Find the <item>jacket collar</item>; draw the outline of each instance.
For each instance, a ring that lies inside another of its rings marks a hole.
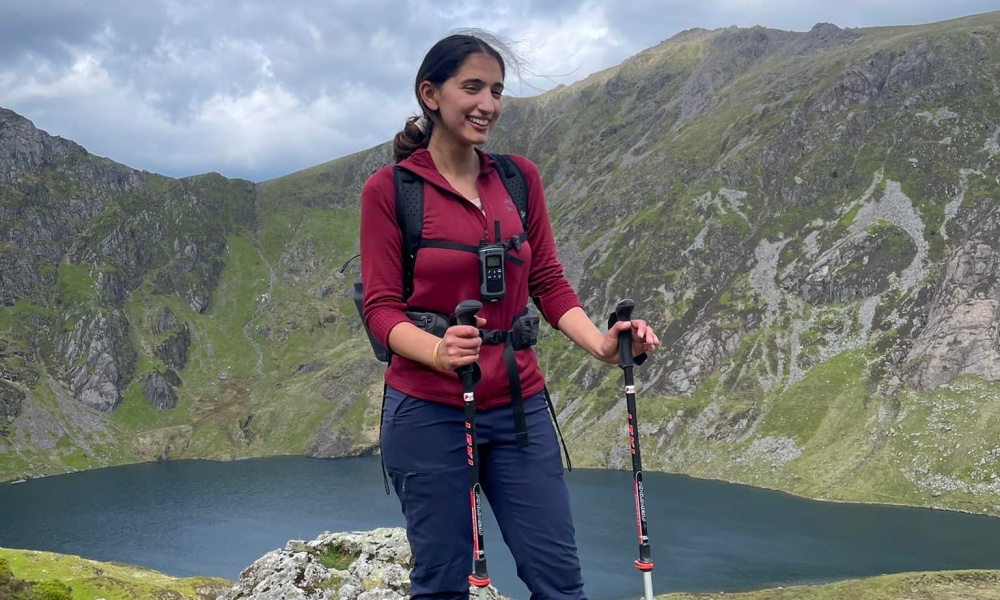
[[[445,189],[450,189],[451,185],[438,170],[429,151],[425,147],[417,150],[396,165],[413,173],[422,179]],[[480,178],[496,169],[495,163],[489,155],[478,148],[474,148],[480,160]]]

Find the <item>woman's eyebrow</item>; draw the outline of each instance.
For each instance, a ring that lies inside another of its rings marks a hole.
[[[470,78],[462,81],[462,85],[471,84],[482,86],[487,85],[485,81],[481,79],[477,78]],[[492,85],[492,87],[496,87],[502,89],[504,88],[504,85],[501,81]]]

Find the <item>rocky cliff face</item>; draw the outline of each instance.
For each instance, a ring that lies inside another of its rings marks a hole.
[[[949,255],[942,274],[927,309],[926,325],[921,329],[907,355],[904,365],[904,376],[907,383],[923,391],[933,390],[963,374],[972,374],[991,381],[1000,380],[1000,266],[997,243],[1000,238],[1000,211],[995,197],[972,205],[970,211],[948,229],[960,244]]]
[[[0,343],[5,348],[2,371],[10,399],[4,401],[5,412],[17,414],[15,398],[31,404],[31,429],[57,437],[69,433],[72,444],[86,445],[89,427],[82,427],[57,406],[40,400],[32,390],[46,397],[45,387],[35,387],[52,377],[77,404],[108,414],[121,404],[127,387],[138,379],[137,364],[151,354],[173,369],[183,368],[190,340],[184,324],[171,323],[171,332],[154,352],[137,345],[127,303],[144,282],[163,295],[176,295],[197,310],[204,310],[217,283],[227,233],[253,223],[253,185],[245,182],[231,182],[212,175],[173,181],[92,156],[77,144],[42,133],[20,115],[0,108],[0,306],[4,307]],[[159,408],[172,408],[181,378],[172,370],[172,377],[144,376],[141,387],[149,402]],[[16,452],[32,450],[36,442],[14,444]]]

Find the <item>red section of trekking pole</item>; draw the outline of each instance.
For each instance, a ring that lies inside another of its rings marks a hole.
[[[640,449],[638,435],[639,431],[636,413],[635,388],[633,377],[633,369],[636,363],[633,356],[632,333],[630,328],[619,333],[619,366],[623,368],[627,409],[629,445],[632,458],[633,478],[633,490],[635,503],[639,558],[634,562],[634,566],[643,573],[646,600],[653,600],[651,573],[653,566],[647,529]],[[635,302],[629,299],[623,299],[617,305],[609,323],[609,328],[615,321],[630,321]]]
[[[477,365],[473,364],[459,367],[456,371],[462,383],[465,417],[466,454],[468,466],[470,505],[472,517],[473,549],[473,571],[469,578],[470,584],[478,588],[478,594],[481,600],[486,600],[486,588],[490,583],[487,569],[483,535],[481,492],[479,472],[479,461],[475,422],[476,413],[474,389],[480,374]],[[455,324],[475,326],[476,322],[475,314],[482,308],[481,302],[476,300],[464,300],[455,309]]]

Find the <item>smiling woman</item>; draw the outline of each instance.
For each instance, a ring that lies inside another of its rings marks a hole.
[[[533,597],[572,600],[586,598],[558,442],[549,411],[553,409],[533,347],[541,317],[596,360],[617,365],[619,334],[632,338],[634,355],[654,349],[659,339],[642,320],[623,320],[599,332],[569,283],[558,260],[538,167],[524,156],[487,154],[479,149],[502,114],[506,57],[481,36],[462,33],[446,37],[430,48],[419,69],[413,86],[422,114],[409,120],[392,145],[397,165],[380,168],[365,182],[361,202],[361,267],[364,284],[363,311],[369,334],[394,355],[386,372],[380,443],[382,459],[401,505],[414,558],[411,598],[467,599],[471,582],[483,597],[489,578],[483,541],[480,490],[486,495],[521,577]],[[422,239],[403,266],[404,235],[397,218],[397,193],[401,199],[419,195]],[[519,172],[527,210],[519,211],[500,172]],[[432,332],[414,325],[413,312],[435,313],[434,322],[453,323]],[[542,317],[526,305],[530,296]]]

